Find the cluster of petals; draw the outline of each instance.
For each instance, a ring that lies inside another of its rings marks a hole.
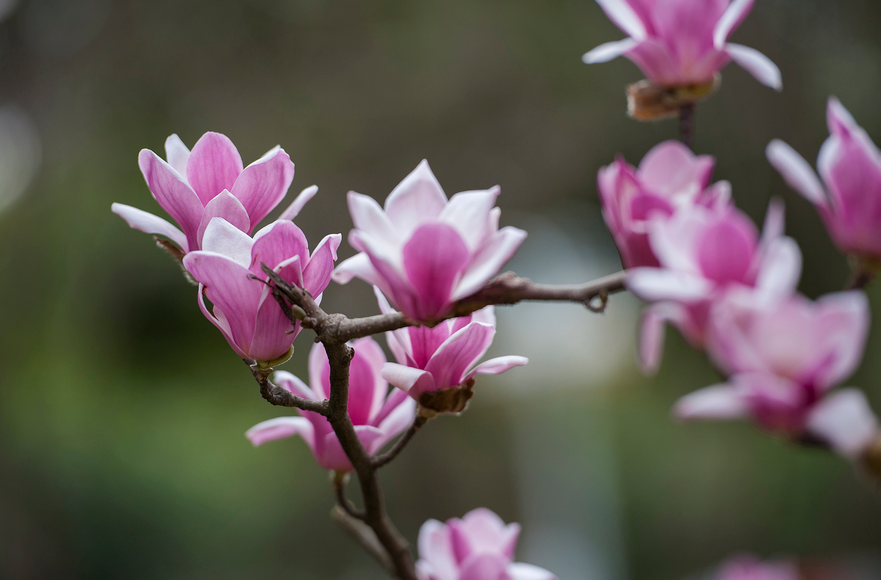
[[[386,333],[388,344],[398,363],[385,363],[381,374],[391,384],[419,402],[422,394],[462,385],[478,374],[500,374],[516,366],[523,366],[529,362],[526,357],[512,355],[499,357],[477,364],[489,348],[496,332],[494,310],[491,305],[470,315],[446,320],[433,327],[421,326],[412,326]],[[375,290],[382,313],[394,312],[385,298],[376,288]]]
[[[358,437],[368,453],[376,453],[384,445],[407,428],[415,417],[416,404],[401,391],[393,388],[390,393],[388,384],[380,374],[386,359],[381,348],[370,336],[353,341],[354,356],[350,364],[348,412]],[[246,436],[256,447],[267,442],[298,435],[307,443],[319,465],[328,470],[350,472],[353,468],[328,420],[318,413],[300,410],[300,416],[275,418],[258,424],[247,431]],[[308,364],[309,386],[291,373],[279,371],[274,374],[275,383],[297,396],[316,401],[328,399],[330,394],[330,367],[324,345],[316,342],[310,353]]]
[[[649,223],[649,242],[661,266],[629,269],[627,285],[636,295],[653,304],[644,311],[639,351],[643,368],[648,371],[656,369],[662,353],[664,324],[668,322],[676,326],[693,347],[702,347],[705,341],[710,307],[728,291],[738,288],[752,288],[757,301],[770,301],[790,295],[796,288],[801,273],[801,254],[793,239],[783,236],[783,207],[773,202],[769,208],[761,240],[755,226],[749,218],[732,206],[717,208],[694,206],[682,210],[667,220]]]
[[[722,419],[750,417],[764,428],[798,438],[807,435],[825,442],[840,453],[853,457],[858,456],[878,433],[878,425],[862,392],[856,389],[843,389],[827,396],[829,390],[840,384],[853,373],[862,358],[870,320],[868,302],[863,292],[851,291],[827,295],[814,302],[796,293],[776,302],[756,299],[755,290],[739,289],[730,292],[713,305],[709,318],[706,349],[716,366],[728,376],[727,382],[691,393],[679,401],[674,412],[682,419]]]
[[[423,524],[418,537],[419,559],[417,569],[420,580],[556,580],[556,576],[544,569],[528,564],[512,562],[521,527],[515,523],[506,525],[496,514],[485,508],[477,508],[460,519],[454,518],[444,523],[434,520],[429,520]]]
[[[776,65],[755,49],[728,42],[728,37],[743,21],[753,6],[753,0],[596,0],[612,22],[628,35],[626,39],[601,45],[585,54],[583,59],[586,64],[605,62],[623,55],[635,63],[654,84],[666,88],[704,84],[712,81],[716,73],[732,60],[749,72],[761,83],[778,90],[782,87],[780,71]]]
[[[598,172],[598,185],[604,219],[618,248],[625,268],[660,265],[648,239],[648,226],[653,221],[668,219],[682,208],[698,205],[710,208],[727,206],[730,201],[730,184],[724,181],[708,185],[716,162],[712,156],[695,156],[687,146],[677,141],[667,141],[656,146],[645,155],[638,168],[634,168],[621,158]]]
[[[111,210],[124,219],[132,228],[148,233],[167,237],[185,253],[201,249],[206,229],[213,218],[221,217],[243,232],[250,234],[261,220],[276,207],[286,194],[294,175],[294,165],[285,151],[279,147],[273,148],[261,158],[244,168],[240,154],[229,138],[219,133],[209,132],[204,134],[190,151],[176,134],[170,135],[165,144],[167,162],[151,151],[144,148],[139,155],[139,165],[150,191],[158,203],[177,223],[179,227],[158,216],[124,204],[114,203]],[[301,207],[318,189],[313,187],[306,190],[283,216],[292,220]]]
[[[334,281],[344,284],[356,277],[380,288],[396,307],[409,317],[419,321],[435,320],[448,312],[454,302],[475,292],[485,285],[513,255],[527,234],[523,231],[512,227],[498,228],[500,211],[495,205],[500,188],[456,193],[449,201],[425,160],[389,194],[383,209],[372,197],[352,192],[348,193],[348,205],[355,228],[350,234],[349,241],[360,253],[340,264],[334,274]]]
[[[828,103],[827,118],[830,136],[821,148],[817,164],[822,182],[808,163],[786,143],[778,140],[772,141],[767,148],[768,159],[791,186],[816,206],[834,242],[845,252],[877,262],[881,259],[881,153],[869,137],[837,99],[831,98]]]
[[[213,218],[206,229],[201,250],[187,253],[182,264],[199,284],[198,301],[203,314],[221,331],[235,352],[244,358],[271,365],[287,358],[292,350],[292,343],[300,329],[300,323],[293,324],[273,297],[261,264],[269,266],[287,282],[305,289],[320,301],[321,294],[330,282],[337,250],[341,240],[341,234],[326,235],[311,254],[305,235],[292,221],[284,219],[276,221],[259,230],[252,238],[223,218]],[[214,306],[211,312],[205,304],[205,295]]]
[[[764,562],[751,555],[744,554],[733,557],[722,565],[715,576],[715,580],[803,580],[798,568],[794,562],[788,560],[770,561]]]

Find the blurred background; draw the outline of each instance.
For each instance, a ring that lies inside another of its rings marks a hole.
[[[328,232],[349,232],[344,193],[352,189],[381,199],[425,157],[448,193],[501,184],[502,223],[523,227],[531,234],[510,266],[522,275],[549,282],[578,282],[618,270],[619,260],[599,214],[595,175],[619,153],[635,165],[654,144],[677,135],[675,122],[640,124],[625,117],[624,86],[642,76],[626,59],[589,67],[579,61],[584,51],[622,36],[592,0],[192,0],[2,0],[0,30],[0,579],[378,579],[384,576],[332,521],[330,483],[299,439],[252,448],[243,435],[251,425],[287,413],[264,403],[247,369],[196,307],[196,291],[151,240],[109,212],[114,200],[161,214],[136,166],[141,147],[161,152],[166,136],[177,132],[190,147],[207,130],[224,132],[236,143],[246,164],[279,143],[297,164],[292,194],[314,183],[322,189],[297,220],[313,244]],[[426,518],[448,519],[483,505],[524,526],[518,557],[556,572],[564,580],[662,580],[698,577],[734,551],[800,558],[819,567],[838,566],[860,579],[881,579],[881,492],[835,456],[791,446],[744,424],[675,424],[668,413],[677,397],[718,380],[704,358],[669,331],[664,365],[656,378],[643,378],[636,369],[634,349],[639,302],[629,296],[615,296],[602,317],[570,304],[499,308],[499,334],[490,355],[522,354],[533,362],[500,377],[481,378],[467,414],[434,420],[382,475],[392,517],[411,541]],[[842,288],[849,271],[808,203],[789,190],[764,159],[764,146],[778,136],[812,160],[826,137],[825,101],[836,94],[877,142],[881,142],[881,5],[875,0],[762,0],[732,39],[768,54],[783,70],[785,90],[775,94],[733,65],[725,69],[722,91],[698,108],[696,150],[719,158],[715,178],[731,180],[737,204],[759,222],[772,195],[782,195],[788,206],[788,228],[807,256],[801,289],[811,297]],[[324,307],[355,316],[377,312],[369,287],[355,282],[327,289]],[[861,369],[849,383],[863,387],[881,411],[881,335],[875,327]],[[304,376],[310,335],[304,332],[286,369]],[[868,288],[876,312],[881,308],[881,283]]]

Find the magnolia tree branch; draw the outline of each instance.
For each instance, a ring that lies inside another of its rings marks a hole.
[[[407,542],[394,526],[387,514],[376,471],[396,457],[429,418],[418,415],[409,429],[386,454],[373,457],[365,449],[357,435],[348,412],[349,367],[355,351],[346,343],[353,339],[420,324],[398,313],[351,319],[341,314],[327,314],[306,290],[289,284],[264,264],[261,268],[271,280],[273,295],[289,319],[315,331],[317,340],[324,344],[330,367],[330,398],[324,401],[311,401],[295,396],[268,379],[272,369],[247,360],[260,387],[262,396],[272,404],[318,412],[328,419],[358,478],[363,500],[363,510],[357,510],[347,502],[343,488],[346,480],[338,474],[333,480],[338,504],[333,514],[384,567],[401,580],[417,580],[414,561]],[[457,302],[447,315],[430,323],[436,324],[448,318],[464,316],[490,305],[509,305],[528,300],[577,302],[596,312],[602,311],[610,294],[624,289],[625,275],[621,272],[586,284],[557,286],[537,284],[511,273],[500,275],[475,294]]]

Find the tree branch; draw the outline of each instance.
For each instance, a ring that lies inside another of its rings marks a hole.
[[[344,509],[339,506],[335,506],[331,512],[331,517],[342,525],[349,534],[392,576],[396,575],[396,571],[393,565],[383,547],[378,541],[372,529],[364,522],[349,515]]]
[[[345,486],[348,479],[348,474],[341,472],[335,472],[332,477],[332,481],[334,492],[338,506],[342,508],[350,516],[360,520],[364,520],[365,514],[353,506],[348,500],[345,495]]]
[[[372,460],[372,468],[378,469],[395,459],[421,427],[425,425],[429,418],[422,415],[417,415],[414,421],[408,429],[398,440],[389,451],[381,455],[375,456]]]

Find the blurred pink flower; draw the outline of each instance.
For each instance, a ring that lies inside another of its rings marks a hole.
[[[478,508],[468,513],[461,519],[453,518],[444,523],[434,520],[426,521],[420,530],[418,542],[420,560],[416,563],[420,580],[556,580],[556,576],[546,570],[527,564],[512,562],[520,530],[519,524],[505,524],[496,514],[485,508]]]
[[[767,148],[768,159],[790,185],[816,206],[834,241],[843,251],[878,262],[881,258],[881,153],[864,130],[857,125],[853,118],[837,99],[830,98],[827,109],[827,121],[831,135],[821,148],[817,165],[825,185],[825,189],[814,171],[806,161],[786,143],[778,140],[772,141]]]
[[[716,575],[714,580],[803,580],[795,563],[786,560],[782,561],[763,562],[751,555],[745,554],[736,556],[723,564]]]
[[[425,160],[388,195],[384,209],[372,198],[351,191],[348,196],[349,209],[355,226],[349,237],[350,244],[362,252],[338,265],[333,279],[342,285],[357,277],[380,288],[397,308],[410,318],[427,322],[444,315],[454,302],[479,290],[512,256],[526,236],[525,231],[512,227],[498,228],[500,210],[494,206],[500,190],[497,186],[489,190],[460,192],[448,200]]]
[[[868,301],[863,293],[855,291],[827,295],[815,302],[796,294],[778,301],[768,302],[756,299],[754,290],[735,288],[713,305],[709,318],[706,346],[708,353],[719,369],[729,376],[727,383],[706,388],[687,395],[676,404],[675,413],[680,419],[722,419],[751,417],[764,428],[797,437],[807,432],[825,441],[845,455],[855,456],[867,445],[877,432],[876,420],[862,394],[855,389],[845,389],[827,398],[826,393],[852,374],[862,359],[870,319]]]
[[[164,219],[133,207],[117,203],[112,204],[112,211],[124,219],[133,228],[147,233],[165,236],[177,245],[184,253],[201,249],[204,233],[212,218],[219,216],[249,235],[258,224],[284,197],[294,177],[294,165],[281,147],[275,147],[258,160],[244,168],[240,155],[231,141],[223,134],[208,132],[201,137],[191,152],[175,133],[165,141],[167,163],[150,150],[144,149],[139,153],[139,165],[152,195],[163,209],[178,223],[179,229]],[[304,191],[286,213],[285,218],[291,220],[318,189],[313,187]]]
[[[748,217],[732,206],[717,208],[693,206],[682,209],[667,220],[653,220],[648,227],[650,244],[660,264],[659,268],[634,268],[629,271],[627,285],[637,296],[653,304],[644,311],[640,344],[640,359],[645,371],[654,371],[659,364],[663,346],[663,329],[666,321],[676,326],[693,347],[703,347],[710,306],[731,288],[742,287],[755,288],[757,299],[770,300],[791,294],[796,289],[801,269],[801,254],[794,241],[783,236],[783,207],[773,202],[769,209],[761,241],[755,227]]]
[[[489,348],[495,335],[495,319],[493,306],[489,306],[468,316],[446,320],[433,327],[409,327],[386,333],[388,345],[399,363],[385,363],[381,374],[389,383],[405,392],[415,400],[431,407],[431,403],[421,395],[464,385],[477,374],[500,374],[513,367],[528,364],[528,359],[521,356],[502,356],[476,364]],[[378,288],[374,288],[382,313],[394,312]],[[470,386],[466,386],[467,395],[470,399]],[[439,412],[445,412],[444,408],[433,408]]]
[[[381,348],[370,336],[353,341],[354,356],[350,365],[348,411],[358,437],[368,453],[373,454],[410,425],[415,417],[415,403],[401,391],[394,389],[389,393],[388,383],[379,375],[386,358]],[[256,447],[267,442],[297,435],[301,436],[310,448],[317,462],[325,469],[342,472],[353,471],[352,466],[330,424],[326,418],[314,412],[298,411],[301,416],[275,418],[258,424],[247,431],[246,436]],[[330,394],[330,367],[323,343],[315,343],[309,355],[309,387],[291,373],[279,371],[274,374],[275,383],[297,396],[316,401],[328,399]]]
[[[253,239],[223,218],[213,218],[206,228],[201,251],[191,252],[184,257],[183,265],[200,285],[198,295],[199,305],[203,313],[223,334],[233,349],[242,357],[269,364],[289,357],[294,339],[300,330],[299,322],[295,325],[287,318],[263,281],[269,280],[260,267],[264,262],[289,283],[304,288],[318,300],[330,281],[337,250],[341,240],[341,234],[326,235],[311,254],[304,233],[290,220],[281,220],[271,223],[256,233]],[[203,292],[213,304],[213,314],[205,305]]]
[[[604,219],[617,245],[625,268],[660,265],[649,244],[647,231],[650,221],[668,219],[680,208],[695,205],[711,207],[725,207],[730,201],[730,184],[723,182],[708,186],[716,160],[710,156],[696,156],[684,145],[677,141],[667,141],[656,146],[645,155],[637,170],[620,158],[598,172],[598,183]]]
[[[607,15],[630,38],[601,45],[582,56],[586,64],[606,62],[622,55],[633,61],[654,84],[666,88],[707,83],[732,59],[760,82],[779,91],[782,87],[781,75],[777,66],[757,50],[741,45],[727,42],[728,37],[737,28],[753,7],[755,0],[628,0],[596,0]]]

